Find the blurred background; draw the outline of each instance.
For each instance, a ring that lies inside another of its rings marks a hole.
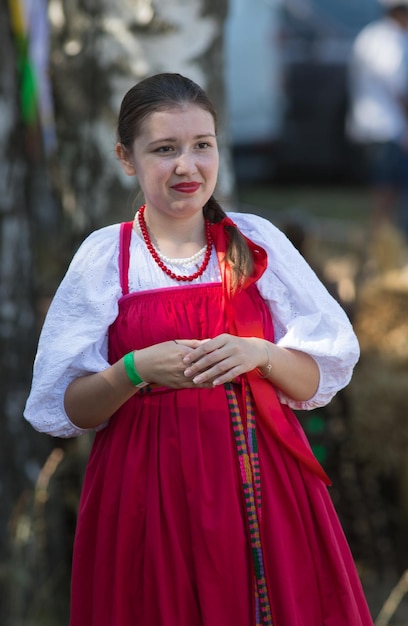
[[[114,154],[116,118],[122,96],[135,82],[160,71],[179,71],[201,84],[214,100],[219,114],[220,175],[217,194],[228,209],[257,213],[276,223],[296,245],[350,316],[361,344],[362,355],[351,384],[323,409],[299,416],[316,454],[334,481],[330,491],[352,549],[376,625],[408,625],[408,415],[408,261],[406,234],[397,219],[375,226],[372,181],[367,176],[364,148],[346,131],[350,107],[350,65],[355,37],[369,23],[383,19],[384,9],[374,0],[122,0],[0,0],[0,500],[0,623],[4,626],[62,626],[67,625],[71,551],[82,477],[91,439],[57,440],[34,432],[22,418],[40,328],[49,303],[79,243],[94,229],[133,216],[136,192],[122,174]]]

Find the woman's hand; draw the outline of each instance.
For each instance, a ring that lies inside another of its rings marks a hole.
[[[127,375],[122,358],[103,371],[82,376],[72,381],[65,392],[64,403],[66,412],[71,421],[80,428],[94,428],[105,422],[130,398],[137,393],[137,389],[132,385]],[[144,381],[177,389],[200,387],[210,387],[211,383],[196,384],[184,374],[185,366],[183,359],[201,345],[201,340],[177,340],[156,344],[134,352],[134,360],[136,371]]]
[[[185,365],[184,375],[196,385],[210,384],[214,386],[223,384],[231,381],[242,374],[259,367],[266,367],[269,362],[269,356],[267,344],[264,340],[254,337],[243,338],[227,334],[222,334],[212,339],[200,342],[200,345],[186,353],[183,360]]]
[[[183,358],[186,368],[183,374],[197,385],[220,385],[233,380],[237,377],[256,368],[260,368],[260,375],[264,376],[287,396],[297,401],[306,401],[314,396],[319,386],[320,372],[317,364],[313,357],[303,352],[288,348],[284,348],[266,340],[254,337],[243,338],[227,334],[222,334],[212,339],[203,341],[200,345],[189,351]]]
[[[134,355],[135,367],[142,379],[148,382],[176,389],[198,387],[211,387],[211,381],[203,381],[202,384],[195,382],[184,374],[186,367],[184,359],[202,344],[201,340],[174,340],[156,344],[135,352]]]

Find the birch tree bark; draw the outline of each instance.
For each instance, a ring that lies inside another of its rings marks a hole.
[[[224,119],[223,52],[223,26],[227,11],[227,0],[118,0],[112,3],[107,0],[50,0],[50,16],[53,34],[52,75],[56,100],[56,111],[60,150],[58,162],[58,182],[64,210],[72,218],[76,231],[81,235],[108,222],[129,218],[132,207],[132,181],[123,176],[115,160],[115,126],[121,100],[125,92],[134,84],[148,75],[165,71],[175,71],[187,75],[206,89],[214,101],[220,117],[220,136],[221,170],[217,194],[223,199],[230,197],[233,185]]]

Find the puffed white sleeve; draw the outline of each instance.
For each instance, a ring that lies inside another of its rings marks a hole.
[[[336,300],[330,295],[325,287],[305,260],[283,233],[267,220],[258,216],[234,213],[230,215],[246,236],[263,247],[268,255],[268,267],[258,282],[259,291],[268,305],[272,315],[275,335],[275,343],[280,346],[305,352],[314,358],[320,370],[320,382],[316,393],[310,400],[303,402],[294,401],[278,390],[281,401],[295,409],[307,410],[326,405],[337,392],[348,384],[360,354],[358,341],[348,317]]]
[[[64,408],[64,395],[68,386],[75,378],[90,373],[102,371],[108,367],[108,328],[117,316],[118,309],[117,302],[121,295],[118,272],[119,225],[114,225],[96,231],[85,240],[75,255],[52,301],[43,326],[34,363],[32,386],[23,415],[36,430],[58,437],[70,437],[80,435],[86,431],[74,425],[69,419]]]

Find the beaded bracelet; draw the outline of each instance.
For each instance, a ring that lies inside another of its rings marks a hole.
[[[150,383],[145,382],[140,376],[137,372],[135,367],[134,360],[134,351],[127,353],[124,357],[124,365],[126,373],[130,381],[136,388],[140,389],[148,385]]]
[[[271,372],[272,366],[270,360],[270,356],[269,351],[266,345],[264,344],[263,346],[265,350],[267,355],[268,361],[266,366],[263,366],[266,368],[267,372],[264,376],[259,368],[257,368],[258,375],[263,379],[264,379],[268,378]]]

